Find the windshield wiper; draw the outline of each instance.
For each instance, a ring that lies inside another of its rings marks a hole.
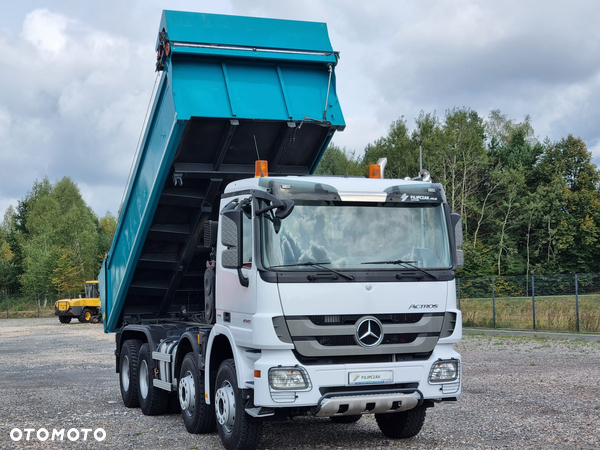
[[[415,265],[416,261],[396,260],[392,260],[388,261],[376,261],[364,262],[360,264],[389,264],[398,265],[403,264],[415,269],[435,279],[435,280],[439,280],[439,277],[434,274],[423,269]]]
[[[323,265],[332,263],[328,261],[324,262],[318,262],[306,261],[308,262],[295,263],[272,266],[270,268],[292,267],[297,266],[313,266],[331,272],[340,276],[344,278],[349,281],[354,281],[354,276],[347,275],[340,272],[331,268],[325,266]]]

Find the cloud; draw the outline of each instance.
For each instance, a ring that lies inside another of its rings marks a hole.
[[[154,56],[153,41],[141,46],[121,36],[109,34],[75,18],[43,9],[36,9],[26,14],[19,37],[6,32],[0,35],[0,67],[10,88],[0,90],[0,134],[3,143],[0,149],[0,157],[2,176],[0,182],[0,203],[6,203],[6,199],[23,197],[35,180],[47,176],[53,181],[67,175],[91,191],[107,183],[113,183],[123,191],[154,80]],[[93,207],[100,215],[110,208],[114,214],[119,206],[114,196],[103,198],[93,194]]]
[[[52,13],[46,9],[37,9],[27,15],[23,24],[23,30],[22,34],[24,39],[34,45],[38,50],[41,56],[58,53],[65,48],[67,41],[66,31],[68,20],[66,16]]]
[[[35,179],[73,177],[96,212],[103,215],[108,209],[116,213],[125,184],[154,82],[154,45],[161,8],[327,22],[332,47],[342,54],[336,70],[338,92],[348,129],[334,136],[333,143],[361,155],[366,145],[387,134],[391,123],[404,115],[410,128],[421,110],[441,114],[454,107],[471,107],[484,116],[495,108],[518,122],[529,114],[537,136],[558,140],[570,134],[581,137],[600,163],[600,54],[600,28],[595,24],[600,8],[596,1],[567,2],[547,0],[487,2],[469,0],[373,1],[343,0],[287,2],[276,0],[230,0],[221,2],[181,0],[134,2],[104,1],[100,6],[77,0],[63,0],[50,9],[39,0],[12,3],[4,16],[7,22],[0,31],[0,208],[25,195]]]

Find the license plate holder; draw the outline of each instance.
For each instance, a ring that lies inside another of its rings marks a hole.
[[[393,370],[384,370],[382,371],[372,371],[350,372],[349,375],[349,385],[359,385],[382,384],[389,384],[393,383]]]

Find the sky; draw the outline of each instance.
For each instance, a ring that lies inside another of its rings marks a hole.
[[[100,0],[21,1],[0,0],[0,221],[8,205],[15,207],[37,181],[47,176],[52,183],[67,175],[77,183],[84,199],[98,216],[118,212],[155,80],[155,43],[162,9],[326,22],[333,48],[342,55],[336,70],[338,96],[348,128],[334,136],[333,143],[359,156],[368,144],[386,135],[393,121],[403,117],[411,130],[421,110],[442,117],[450,108],[471,108],[484,117],[496,109],[519,123],[528,115],[538,139],[559,140],[571,134],[584,140],[595,164],[600,164],[600,26],[600,1],[526,0],[483,1],[465,0],[298,0],[292,3],[278,0],[128,0]]]

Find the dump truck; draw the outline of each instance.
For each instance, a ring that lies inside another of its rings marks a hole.
[[[383,178],[383,164],[371,166],[369,177],[312,176],[335,132],[346,128],[337,92],[335,70],[340,56],[332,48],[325,23],[169,11],[163,11],[156,43],[157,83],[113,240],[99,276],[105,332],[116,333],[115,361],[123,404],[152,416],[180,410],[185,429],[192,434],[217,431],[225,449],[253,449],[259,442],[263,422],[309,415],[351,424],[372,413],[382,433],[391,438],[410,438],[422,429],[427,409],[444,402],[455,402],[461,391],[461,357],[452,347],[462,337],[461,314],[456,304],[455,269],[462,264],[460,216],[452,212],[441,185],[433,182],[425,171],[413,180]]]
[[[61,323],[66,324],[70,323],[73,318],[77,318],[79,322],[83,323],[90,322],[97,323],[101,321],[101,301],[99,297],[98,285],[98,281],[85,281],[85,290],[84,297],[69,299],[63,299],[55,302],[55,314]]]

